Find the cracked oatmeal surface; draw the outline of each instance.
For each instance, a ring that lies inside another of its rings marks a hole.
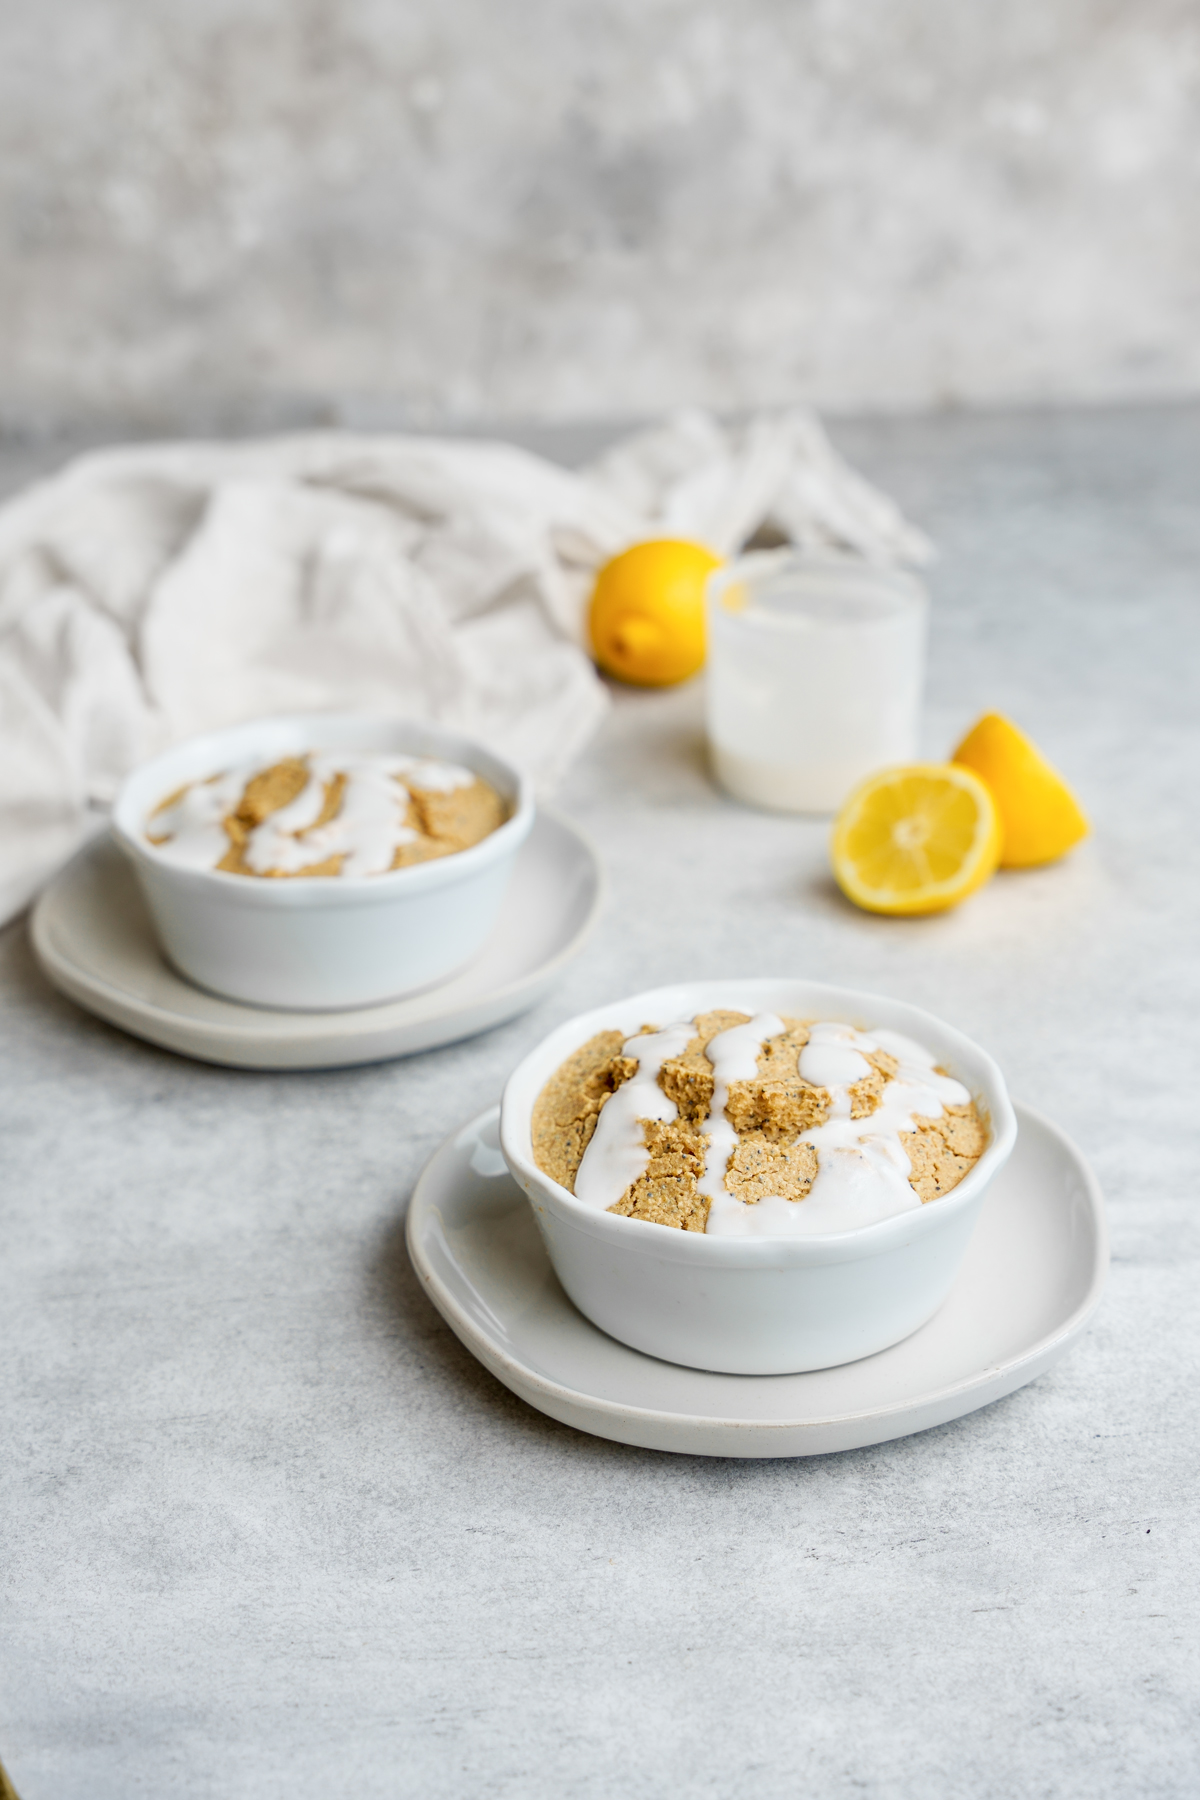
[[[731,1082],[724,1111],[737,1136],[725,1172],[725,1190],[747,1206],[772,1196],[802,1205],[821,1167],[818,1150],[803,1134],[828,1123],[834,1108],[834,1092],[803,1080],[797,1063],[813,1028],[811,1022],[782,1017],[783,1028],[761,1044],[754,1077]],[[609,1209],[622,1215],[685,1230],[705,1231],[711,1201],[697,1186],[704,1176],[709,1116],[715,1093],[714,1068],[705,1051],[714,1036],[751,1021],[747,1013],[724,1010],[697,1015],[686,1049],[662,1062],[657,1084],[677,1111],[674,1120],[640,1120],[648,1165]],[[572,1193],[579,1167],[608,1098],[638,1071],[637,1059],[624,1053],[625,1038],[616,1030],[599,1033],[569,1057],[544,1087],[533,1109],[533,1149],[538,1166]],[[914,1116],[915,1128],[899,1136],[911,1166],[909,1184],[922,1203],[936,1199],[957,1185],[986,1148],[987,1132],[974,1104],[944,1106],[941,1117]],[[870,1071],[846,1089],[850,1119],[867,1120],[878,1110],[900,1063],[883,1048],[861,1052]]]
[[[345,873],[346,850],[329,849],[327,826],[350,830],[345,821],[353,775],[336,768],[319,781],[306,756],[288,756],[238,782],[219,820],[218,848],[209,865],[222,872],[268,880],[338,875]],[[370,873],[383,873],[453,854],[482,841],[506,821],[508,810],[502,796],[485,780],[469,770],[456,771],[462,779],[453,787],[423,785],[420,759],[409,759],[414,766],[390,777],[395,783],[395,828],[382,861]],[[278,840],[288,866],[272,866],[253,859],[252,836],[302,798],[311,781],[315,798],[301,827]],[[146,824],[147,840],[158,848],[171,846],[177,810],[190,794],[224,791],[230,777],[217,775],[204,782],[186,784],[155,807]],[[337,753],[322,753],[322,763],[337,762]],[[312,841],[310,856],[303,854]]]

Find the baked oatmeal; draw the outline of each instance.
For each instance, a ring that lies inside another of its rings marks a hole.
[[[586,1204],[654,1224],[708,1234],[809,1235],[850,1230],[937,1199],[952,1190],[977,1162],[989,1139],[985,1125],[968,1089],[937,1064],[936,1057],[910,1038],[888,1030],[860,1031],[846,1024],[725,1010],[664,1026],[647,1026],[630,1039],[617,1030],[600,1032],[572,1054],[546,1083],[532,1111],[533,1152],[540,1169]]]
[[[499,792],[471,769],[445,761],[383,752],[318,750],[229,770],[181,788],[161,802],[146,821],[146,838],[163,856],[181,866],[267,879],[294,877],[357,877],[384,873],[461,851],[483,840],[505,822],[508,810]]]

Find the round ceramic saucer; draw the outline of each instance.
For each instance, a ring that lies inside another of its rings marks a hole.
[[[95,838],[51,881],[34,908],[31,927],[34,949],[42,969],[55,986],[88,1010],[142,1038],[201,1060],[241,1067],[275,1070],[348,1066],[421,1051],[472,1035],[520,1014],[541,998],[586,939],[603,899],[603,876],[596,854],[578,831],[560,817],[540,811],[519,855],[497,927],[477,959],[450,980],[427,992],[383,1005],[336,1012],[290,1012],[241,1005],[196,988],[164,961],[130,866],[108,838]]]
[[[1016,1106],[1020,1132],[1012,1157],[991,1188],[961,1272],[949,1298],[934,1318],[906,1341],[869,1358],[829,1370],[763,1377],[708,1373],[668,1364],[623,1346],[589,1323],[568,1300],[551,1269],[527,1202],[507,1172],[498,1144],[498,1108],[486,1112],[447,1141],[427,1164],[411,1200],[406,1231],[410,1257],[432,1301],[467,1347],[508,1387],[537,1409],[580,1430],[635,1446],[691,1454],[755,1458],[826,1454],[903,1437],[973,1411],[1027,1383],[1058,1360],[1083,1328],[1100,1299],[1109,1259],[1099,1186],[1079,1152],[1057,1128],[1030,1108]]]

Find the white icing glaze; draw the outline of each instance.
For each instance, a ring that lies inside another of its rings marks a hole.
[[[765,1041],[785,1031],[782,1020],[773,1014],[757,1014],[745,1025],[733,1027],[712,1038],[705,1049],[714,1071],[714,1090],[710,1110],[700,1130],[708,1136],[704,1175],[697,1184],[700,1192],[711,1199],[706,1231],[718,1234],[733,1227],[733,1208],[739,1213],[753,1211],[728,1192],[725,1185],[726,1168],[737,1143],[737,1135],[725,1112],[730,1085],[736,1081],[752,1079],[757,1071],[757,1058]]]
[[[343,856],[340,874],[346,878],[382,873],[390,868],[396,848],[420,835],[405,823],[410,796],[401,779],[413,765],[411,758],[365,753],[318,752],[307,758],[311,778],[293,802],[269,816],[249,833],[243,854],[247,865],[260,875],[276,869],[291,874],[335,856]],[[325,803],[326,783],[343,773],[346,779],[337,816],[312,829]]]
[[[915,1130],[917,1117],[939,1118],[945,1106],[967,1104],[971,1095],[961,1083],[934,1073],[935,1055],[902,1034],[882,1031],[865,1034],[837,1021],[815,1022],[797,1064],[802,1079],[830,1090],[830,1115],[824,1124],[801,1133],[798,1140],[815,1146],[819,1166],[808,1195],[799,1202],[773,1196],[748,1205],[727,1194],[710,1212],[706,1230],[720,1234],[814,1236],[852,1230],[921,1206],[922,1202],[910,1183],[911,1165],[900,1134]],[[852,1119],[849,1087],[872,1072],[863,1051],[882,1049],[899,1061],[896,1075],[885,1083],[878,1109],[864,1118]]]
[[[706,1230],[712,1235],[819,1236],[856,1229],[923,1204],[910,1183],[911,1165],[900,1137],[916,1128],[917,1118],[938,1118],[946,1105],[967,1105],[971,1095],[961,1083],[935,1072],[936,1056],[904,1035],[886,1030],[867,1034],[835,1021],[815,1022],[798,1062],[801,1080],[829,1089],[832,1105],[826,1122],[799,1135],[817,1151],[818,1169],[808,1196],[799,1202],[772,1195],[748,1205],[727,1190],[724,1177],[738,1137],[725,1112],[731,1083],[754,1078],[762,1044],[786,1030],[780,1017],[765,1012],[712,1038],[705,1051],[713,1066],[714,1090],[709,1114],[698,1129],[707,1139],[705,1170],[697,1188],[711,1201]],[[601,1210],[614,1205],[650,1163],[640,1124],[642,1119],[675,1120],[677,1111],[656,1080],[664,1062],[683,1053],[696,1029],[692,1020],[626,1041],[624,1053],[638,1062],[638,1071],[605,1104],[575,1180],[576,1197]],[[864,1051],[883,1050],[898,1060],[897,1074],[885,1082],[879,1107],[867,1117],[852,1119],[850,1087],[872,1072]]]
[[[450,763],[382,752],[316,751],[306,758],[310,777],[298,796],[249,832],[243,853],[247,865],[258,875],[278,871],[291,875],[336,856],[343,858],[338,875],[346,879],[380,874],[390,870],[396,849],[421,835],[406,823],[411,789],[444,793],[472,785],[477,778],[470,769]],[[237,804],[248,781],[278,760],[269,759],[225,773],[210,781],[193,785],[173,807],[150,817],[147,835],[169,837],[157,851],[172,862],[191,868],[214,868],[230,849],[221,821]],[[316,827],[325,803],[326,784],[339,774],[347,776],[337,816]]]
[[[446,793],[472,785],[476,777],[472,771],[460,765],[428,759],[408,759],[407,767],[404,772],[409,785],[421,791]]]
[[[625,1055],[637,1059],[638,1069],[605,1103],[575,1177],[575,1197],[601,1211],[613,1206],[645,1170],[650,1160],[640,1123],[643,1119],[674,1121],[678,1109],[658,1085],[657,1076],[664,1062],[684,1053],[696,1029],[690,1020],[629,1039],[623,1047]]]
[[[212,869],[229,850],[229,841],[221,821],[235,807],[255,768],[251,767],[233,770],[207,781],[194,784],[169,807],[155,813],[147,822],[147,832],[152,838],[167,837],[169,841],[156,846],[158,853],[179,866],[195,869]]]

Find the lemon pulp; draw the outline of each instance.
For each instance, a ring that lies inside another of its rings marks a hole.
[[[985,783],[971,771],[952,765],[920,764],[885,770],[867,779],[847,799],[835,823],[832,847],[833,873],[846,896],[866,910],[899,915],[933,913],[957,904],[989,879],[999,862],[1001,831],[997,807]]]

